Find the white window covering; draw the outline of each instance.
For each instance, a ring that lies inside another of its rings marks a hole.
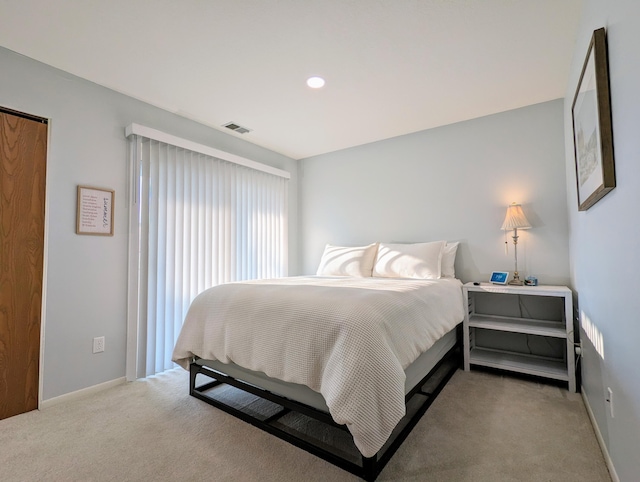
[[[131,215],[129,336],[127,375],[129,379],[147,376],[172,368],[171,355],[185,315],[194,297],[207,288],[224,282],[287,276],[287,178],[139,135],[131,135],[133,201]]]

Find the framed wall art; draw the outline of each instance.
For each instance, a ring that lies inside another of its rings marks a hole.
[[[586,211],[616,186],[609,84],[606,37],[605,28],[600,28],[593,33],[572,106],[573,131],[577,187],[578,207],[580,211]]]
[[[77,186],[77,211],[76,234],[113,236],[114,232],[113,227],[115,194],[114,190],[83,186]]]

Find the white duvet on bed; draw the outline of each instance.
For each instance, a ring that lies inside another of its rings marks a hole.
[[[303,384],[322,394],[335,421],[348,427],[360,452],[367,457],[373,456],[383,445],[405,412],[405,368],[442,336],[463,320],[464,315],[461,282],[456,279],[423,280],[407,279],[323,277],[313,276],[231,283],[214,287],[202,293],[192,302],[173,353],[173,360],[186,369],[194,356],[228,362],[289,382]]]

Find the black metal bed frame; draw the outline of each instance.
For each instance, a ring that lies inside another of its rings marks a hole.
[[[437,364],[404,398],[407,405],[418,397],[424,398],[411,415],[405,415],[406,423],[401,427],[403,421],[400,422],[385,445],[375,456],[367,458],[361,455],[361,464],[356,463],[279,427],[273,424],[290,412],[296,412],[341,430],[348,431],[344,425],[338,425],[329,414],[299,402],[279,396],[268,391],[229,376],[211,368],[192,362],[190,366],[190,395],[203,401],[317,456],[339,467],[368,481],[374,481],[458,368],[461,362],[460,339]],[[224,383],[279,405],[281,409],[276,413],[264,419],[260,419],[251,414],[229,405],[205,393]],[[196,378],[199,373],[214,380],[196,387]],[[429,392],[423,389],[432,379],[436,379],[436,385]],[[437,376],[442,377],[438,382]]]

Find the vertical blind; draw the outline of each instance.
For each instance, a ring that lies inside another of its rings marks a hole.
[[[138,332],[137,377],[148,376],[174,367],[171,355],[185,316],[193,298],[207,288],[226,282],[286,276],[287,269],[287,179],[282,177],[156,140],[136,136],[130,141],[136,144],[132,150],[140,163],[133,171],[137,178],[137,205],[139,254],[137,279],[138,289]]]

